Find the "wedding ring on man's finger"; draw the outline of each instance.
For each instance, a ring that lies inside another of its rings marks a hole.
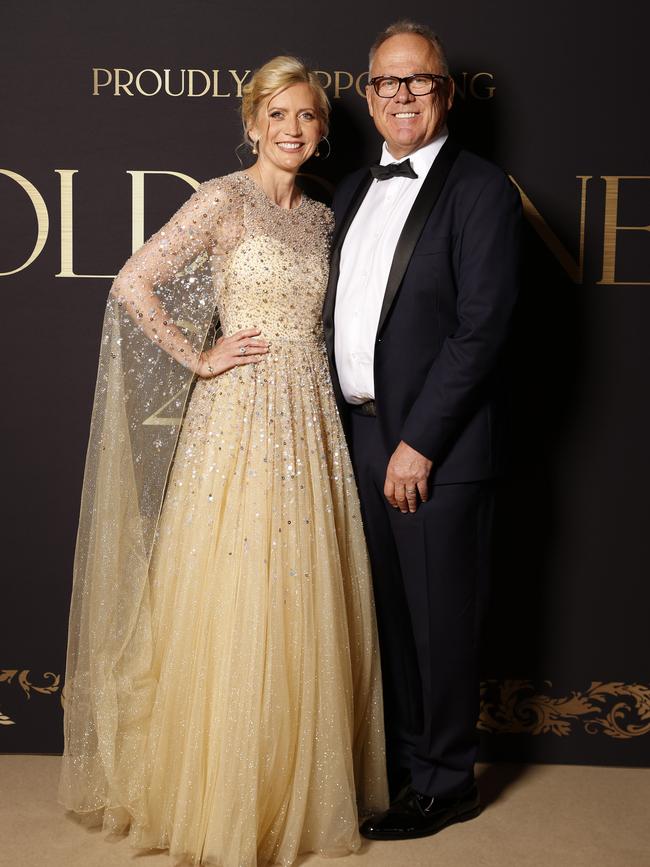
[[[416,493],[416,489],[406,489],[406,493],[409,494],[414,494]]]

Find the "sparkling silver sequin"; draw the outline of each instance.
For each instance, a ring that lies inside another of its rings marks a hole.
[[[289,211],[272,204],[251,178],[242,172],[204,183],[174,219],[139,251],[119,274],[113,290],[130,339],[122,348],[133,402],[155,370],[171,365],[165,384],[150,397],[151,424],[182,409],[187,381],[175,371],[193,367],[203,346],[202,324],[215,306],[225,335],[256,325],[271,342],[271,351],[260,363],[238,366],[219,376],[194,382],[177,443],[177,423],[155,427],[154,449],[135,448],[134,463],[142,464],[139,507],[156,516],[156,494],[146,485],[147,471],[167,480],[145,591],[151,640],[141,643],[130,666],[143,677],[137,702],[127,714],[128,731],[117,730],[126,748],[114,751],[120,797],[101,800],[106,828],[129,825],[134,846],[169,848],[172,855],[223,867],[252,867],[268,863],[290,865],[303,851],[335,856],[359,849],[358,813],[386,807],[382,703],[377,639],[368,564],[354,479],[330,381],[320,317],[327,278],[332,212],[303,195],[300,206]],[[146,345],[127,327],[127,318],[150,338]],[[205,268],[211,273],[212,297],[206,293]],[[150,289],[174,282],[175,292]],[[81,775],[89,763],[72,764]],[[145,435],[132,427],[132,442]]]

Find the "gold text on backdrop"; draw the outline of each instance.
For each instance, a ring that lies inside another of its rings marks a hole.
[[[92,96],[100,95],[136,97],[172,96],[227,98],[241,98],[243,85],[251,74],[251,69],[213,69],[209,70],[184,68],[176,69],[166,68],[159,70],[152,68],[133,70],[126,68],[110,68],[94,67],[92,71]],[[359,73],[346,70],[315,70],[326,90],[330,92],[334,99],[339,99],[348,91],[364,98],[368,75],[367,70]],[[494,73],[486,71],[471,72],[463,71],[454,75],[457,97],[464,99],[488,100],[493,98],[496,90]]]
[[[252,71],[248,68],[241,74],[235,69],[222,70],[182,69],[177,70],[163,69],[162,73],[152,68],[147,68],[134,72],[126,68],[93,68],[93,96],[98,96],[103,88],[109,88],[109,93],[114,96],[139,96],[152,97],[161,94],[174,97],[182,96],[197,97],[207,96],[225,98],[233,96],[242,98],[242,86]]]
[[[626,273],[617,244],[621,233],[641,232],[650,233],[650,225],[623,225],[619,223],[619,199],[623,180],[627,207],[633,201],[633,191],[641,195],[650,191],[647,185],[641,182],[650,181],[650,176],[606,175],[599,178],[605,185],[603,224],[602,276],[598,284],[615,285],[650,285],[650,280],[616,279],[617,273]],[[549,225],[516,179],[512,178],[520,193],[527,219],[573,282],[579,284],[583,283],[587,207],[590,200],[587,194],[589,182],[594,180],[592,175],[578,175],[578,255],[572,254]],[[115,275],[103,274],[76,274],[73,267],[74,239],[73,179],[79,169],[55,169],[60,178],[60,246],[61,268],[56,277],[112,279]],[[0,169],[0,174],[15,182],[26,194],[36,214],[36,236],[33,248],[21,265],[0,262],[0,266],[9,269],[0,272],[0,276],[9,276],[26,269],[38,258],[45,246],[49,232],[49,215],[45,200],[34,184],[22,175],[9,169]],[[144,241],[145,175],[167,175],[180,179],[195,190],[200,182],[186,174],[171,170],[127,170],[132,179],[131,211],[132,219],[132,250],[137,249]]]
[[[616,257],[617,241],[619,232],[639,231],[650,232],[650,225],[640,226],[622,225],[618,224],[620,181],[627,181],[650,180],[649,176],[602,176],[606,183],[605,200],[603,255],[603,272],[598,284],[615,285],[649,285],[647,281],[616,281]]]
[[[44,199],[33,184],[21,175],[8,169],[0,169],[0,173],[5,175],[16,182],[27,194],[34,209],[37,223],[36,232],[36,238],[33,249],[25,262],[17,267],[7,271],[0,271],[0,276],[8,276],[26,268],[37,259],[44,247],[49,233],[49,215]]]
[[[579,284],[583,282],[586,210],[587,195],[587,183],[593,176],[576,176],[581,181],[580,196],[579,234],[578,260],[575,260],[547,223],[525,192],[512,176],[509,176],[519,190],[525,215],[535,230],[557,259],[573,282]]]

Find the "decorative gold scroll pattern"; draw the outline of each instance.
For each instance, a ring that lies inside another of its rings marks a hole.
[[[569,696],[557,697],[536,690],[532,681],[512,679],[503,681],[489,680],[481,683],[481,709],[478,724],[479,730],[494,734],[519,734],[568,736],[581,727],[589,735],[602,734],[621,740],[650,734],[650,684],[593,681],[585,692],[574,691]],[[30,681],[30,670],[0,669],[0,683],[19,685],[28,700],[33,692],[48,695],[60,692],[60,702],[64,704],[64,690],[61,686],[61,675],[46,671],[40,678],[41,684]],[[0,710],[0,726],[14,725],[15,721]],[[547,681],[543,684],[548,691],[553,685]]]
[[[0,669],[0,683],[12,684],[15,681],[23,691],[28,700],[33,692],[48,695],[58,692],[60,688],[61,676],[52,672],[46,672],[41,676],[46,683],[38,685],[29,680],[30,670],[20,670]],[[16,722],[0,710],[0,726],[5,726],[14,725]],[[63,705],[63,691],[62,689],[60,701]]]
[[[556,697],[536,692],[533,683],[528,680],[485,681],[481,686],[481,709],[478,726],[481,731],[499,734],[549,734],[564,736],[572,734],[575,727],[582,727],[588,735],[601,733],[620,740],[636,737],[650,733],[650,686],[643,684],[626,684],[622,682],[593,682],[585,692],[572,692],[568,697]],[[544,685],[548,688],[553,684],[547,680]]]

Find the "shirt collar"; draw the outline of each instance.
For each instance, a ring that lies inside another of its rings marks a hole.
[[[399,160],[395,159],[388,149],[386,142],[383,143],[380,165],[387,165],[396,162],[402,162],[403,160],[410,159],[412,167],[420,179],[427,174],[448,136],[448,131],[446,127],[443,127],[438,134],[431,142]]]

